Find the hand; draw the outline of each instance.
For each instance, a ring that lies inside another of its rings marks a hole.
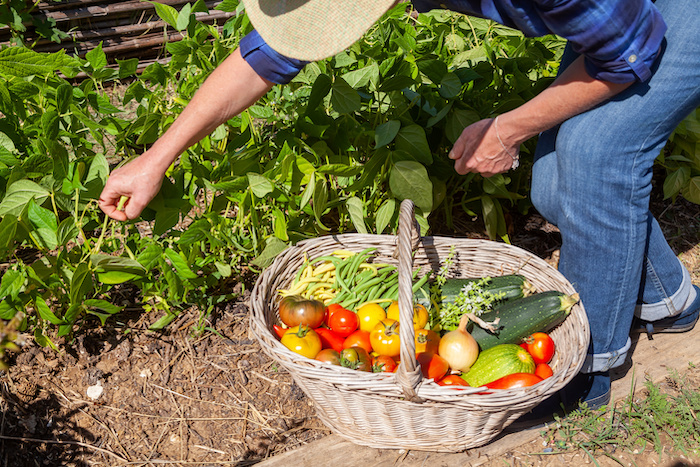
[[[503,173],[513,168],[514,161],[510,154],[517,155],[519,150],[519,144],[511,145],[504,139],[508,152],[503,147],[498,139],[493,119],[484,119],[465,128],[449,153],[449,158],[455,160],[455,169],[459,174],[463,175],[469,172],[481,173],[486,178],[498,173]]]
[[[153,164],[149,159],[148,153],[145,153],[120,168],[114,170],[110,175],[98,201],[99,208],[110,218],[121,221],[137,218],[143,210],[159,191],[162,184],[164,173]],[[121,197],[129,198],[123,211],[117,209]]]

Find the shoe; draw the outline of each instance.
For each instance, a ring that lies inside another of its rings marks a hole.
[[[539,404],[529,412],[524,414],[509,426],[513,429],[518,429],[538,427],[554,420],[555,415],[563,416],[576,410],[585,405],[589,410],[596,410],[608,405],[611,399],[611,383],[610,372],[583,373],[579,373],[563,388]]]
[[[694,285],[696,296],[692,304],[678,315],[654,321],[648,321],[637,319],[638,326],[644,329],[650,337],[655,333],[677,333],[689,331],[693,329],[700,316],[700,287]]]

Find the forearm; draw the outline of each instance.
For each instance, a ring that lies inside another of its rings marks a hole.
[[[272,88],[272,83],[258,76],[255,72],[241,56],[239,49],[235,51],[215,69],[198,90],[183,111],[168,129],[142,157],[148,158],[149,162],[163,172],[182,153],[189,147],[208,135],[220,125],[246,109]]]
[[[521,106],[499,117],[499,131],[501,138],[512,144],[517,145],[538,134],[561,123],[574,116],[584,112],[613,97],[634,83],[612,83],[591,78],[584,69],[583,57],[579,57],[545,90],[537,96]]]

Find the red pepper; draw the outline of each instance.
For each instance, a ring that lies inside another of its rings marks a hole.
[[[324,327],[320,327],[315,329],[321,340],[322,344],[322,348],[330,348],[339,352],[343,351],[343,346],[345,338],[339,335],[333,331]]]
[[[287,330],[288,329],[281,326],[275,324],[273,327],[274,330],[276,335],[277,335],[278,339],[281,339],[284,334],[285,334]]]

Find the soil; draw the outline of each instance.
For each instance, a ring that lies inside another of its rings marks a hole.
[[[207,327],[216,331],[197,335],[198,310],[188,310],[163,333],[147,330],[154,318],[134,310],[103,326],[86,327],[73,341],[60,343],[59,352],[29,344],[14,359],[11,369],[0,376],[0,465],[15,467],[32,466],[221,465],[251,465],[282,452],[294,449],[331,433],[315,416],[310,401],[284,370],[262,352],[256,338],[249,334],[247,301],[254,277],[246,277],[234,287],[240,298],[217,308],[208,318]],[[694,282],[700,283],[700,207],[680,200],[673,204],[655,199],[655,209],[671,243],[693,275]],[[556,264],[560,239],[556,229],[535,214],[514,220],[512,242]],[[545,438],[541,438],[493,461],[492,465],[584,465],[594,463],[583,450],[551,457],[532,453],[543,453]],[[691,461],[671,452],[659,457],[648,449],[642,453],[615,453],[627,465],[689,465]],[[691,385],[700,389],[700,369],[690,368],[687,377]],[[620,465],[605,456],[596,456],[599,465]],[[127,299],[135,293],[126,287],[122,293]]]

